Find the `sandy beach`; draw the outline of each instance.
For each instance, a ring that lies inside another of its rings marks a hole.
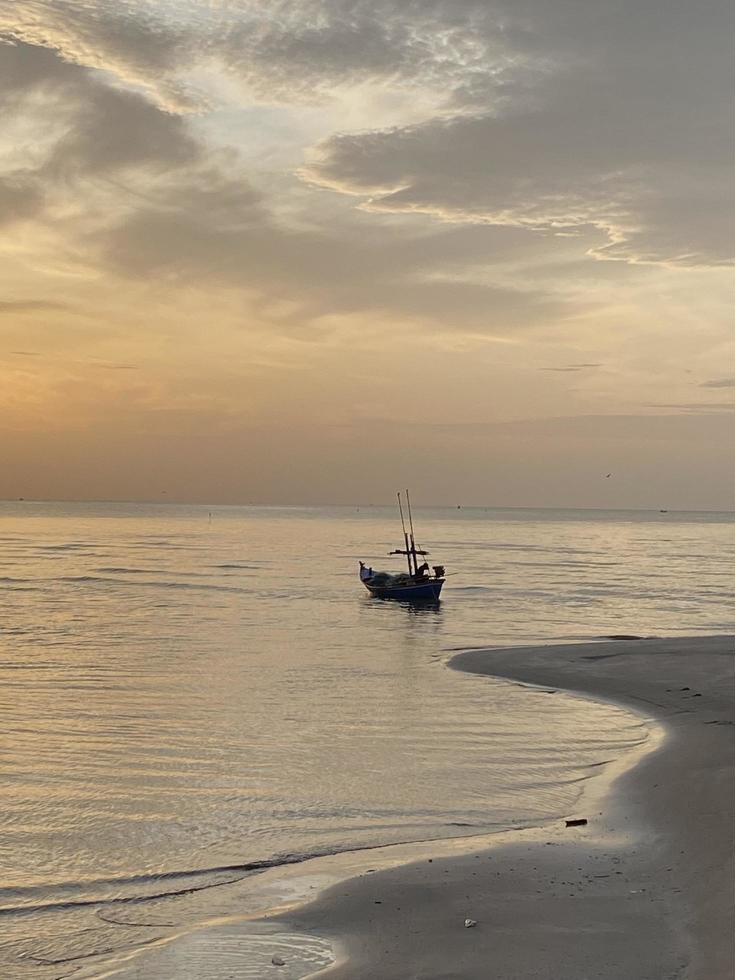
[[[459,857],[425,859],[384,872],[363,875],[329,889],[315,902],[284,917],[283,926],[331,938],[339,955],[336,964],[319,974],[330,980],[419,980],[477,980],[481,978],[571,980],[596,977],[608,980],[731,980],[735,947],[731,926],[735,888],[733,881],[732,812],[735,801],[735,638],[729,637],[647,639],[527,648],[470,650],[453,658],[452,668],[546,687],[550,695],[561,689],[623,704],[662,724],[664,736],[639,762],[616,776],[614,765],[601,781],[592,780],[572,818],[588,819],[586,826],[524,831],[511,843]]]

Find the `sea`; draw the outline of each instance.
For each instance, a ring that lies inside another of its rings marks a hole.
[[[244,909],[258,912],[251,883],[260,876],[321,856],[407,842],[474,836],[539,825],[571,813],[586,781],[602,764],[640,746],[648,731],[644,719],[617,706],[457,672],[447,662],[461,648],[595,640],[617,635],[685,635],[735,632],[735,514],[471,508],[415,509],[417,539],[449,573],[440,604],[418,607],[371,598],[357,579],[358,559],[388,570],[399,570],[400,523],[394,507],[256,507],[15,501],[0,505],[0,978],[120,977],[142,980],[270,976],[272,943],[246,953],[225,939],[198,964],[186,959],[187,937],[208,922],[226,923]],[[329,950],[311,937],[277,976],[295,980],[329,963]]]

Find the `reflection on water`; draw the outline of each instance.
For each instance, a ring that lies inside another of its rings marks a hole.
[[[448,671],[442,662],[449,648],[620,633],[675,633],[734,629],[730,569],[735,553],[735,527],[730,517],[602,515],[448,511],[421,514],[422,537],[451,573],[440,604],[420,606],[371,599],[357,581],[357,557],[387,566],[396,525],[392,511],[6,504],[0,506],[0,703],[4,732],[0,781],[3,931],[0,975],[51,977],[109,949],[127,949],[230,907],[226,892],[264,866],[336,850],[526,825],[570,809],[582,779],[598,764],[644,737],[639,720],[618,709]]]

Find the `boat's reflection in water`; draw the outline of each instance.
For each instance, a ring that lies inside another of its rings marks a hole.
[[[415,616],[426,616],[431,614],[438,615],[442,610],[441,600],[430,600],[410,602],[397,602],[394,600],[376,600],[384,603],[391,602],[395,605],[398,605],[405,610],[408,615]]]
[[[367,628],[383,630],[394,630],[403,621],[408,628],[402,634],[405,640],[414,633],[417,640],[422,634],[426,639],[430,634],[435,640],[438,633],[444,633],[446,612],[440,600],[427,600],[410,602],[366,596],[360,603],[361,607],[360,618],[365,617],[372,625]]]
[[[399,600],[391,598],[374,596],[361,597],[361,604],[370,608],[400,608],[413,615],[421,615],[429,613],[439,613],[442,608],[442,601],[439,599],[410,600]]]

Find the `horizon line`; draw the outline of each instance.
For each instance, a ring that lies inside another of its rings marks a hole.
[[[254,502],[208,502],[165,499],[90,498],[86,499],[70,498],[0,497],[0,505],[14,503],[49,504],[163,506],[213,508],[325,509],[330,508],[349,509],[375,509],[396,507],[395,503],[370,503],[358,502],[352,503]],[[522,511],[588,511],[592,512],[698,514],[735,514],[735,510],[706,508],[675,508],[547,505],[459,504],[431,504],[413,504],[413,510],[499,510]]]

